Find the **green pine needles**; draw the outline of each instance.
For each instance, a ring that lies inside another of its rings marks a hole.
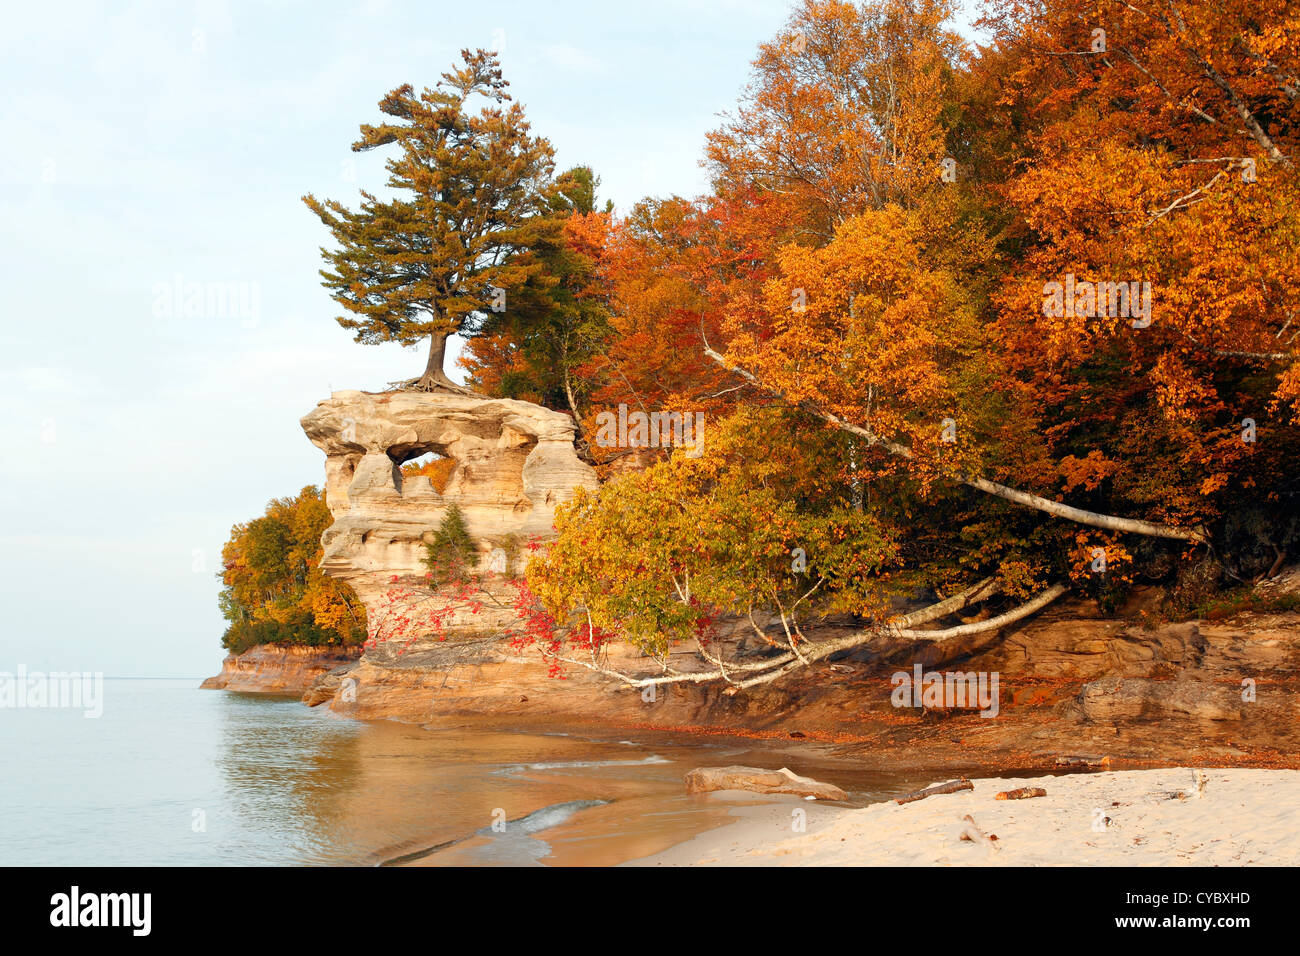
[[[451,504],[433,536],[433,540],[426,542],[426,556],[423,562],[430,572],[432,585],[439,587],[451,583],[465,581],[479,563],[478,546],[469,532],[463,513],[457,504]]]

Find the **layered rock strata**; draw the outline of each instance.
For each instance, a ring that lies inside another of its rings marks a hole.
[[[574,423],[570,417],[523,401],[487,399],[472,395],[404,391],[383,393],[335,392],[300,421],[309,439],[326,454],[326,500],[335,521],[323,536],[323,571],[350,584],[370,614],[378,609],[395,576],[423,575],[427,544],[453,503],[459,507],[480,550],[480,568],[501,570],[503,559],[519,562],[518,553],[530,540],[550,537],[556,508],[571,498],[578,487],[597,487],[595,471],[578,458],[574,448]],[[453,460],[454,468],[440,493],[427,476],[403,477],[401,464],[431,454]],[[486,608],[482,613],[452,618],[450,628],[477,632],[495,630],[510,622],[510,612]],[[501,579],[520,570],[508,567]]]
[[[360,647],[315,647],[296,645],[258,645],[239,655],[227,655],[220,673],[205,680],[200,687],[204,689],[220,689],[241,692],[300,696],[320,678],[336,668],[355,663],[361,652]]]
[[[1300,766],[1300,615],[1291,610],[1142,627],[1159,595],[1148,589],[1119,615],[1104,615],[1088,599],[1068,598],[1010,629],[946,643],[883,641],[738,695],[714,685],[670,685],[651,694],[626,688],[577,667],[556,681],[536,653],[520,653],[484,634],[510,623],[508,611],[453,620],[449,640],[373,646],[354,664],[320,677],[304,698],[356,717],[424,721],[444,715],[485,715],[512,720],[587,723],[777,738],[831,746],[868,764],[1023,768],[1092,761]],[[380,608],[394,576],[422,575],[425,544],[452,502],[460,505],[484,558],[515,540],[551,535],[554,510],[580,487],[596,487],[596,475],[574,454],[572,419],[527,403],[447,394],[338,392],[302,420],[309,438],[326,453],[327,499],[336,521],[324,536],[326,572],[351,583],[369,610]],[[973,710],[897,707],[892,694],[897,673],[911,673],[918,663],[925,671],[998,673],[1000,700],[996,716],[986,720]],[[400,464],[431,451],[456,464],[441,494],[426,479],[402,480]],[[627,672],[648,673],[654,668],[628,646],[610,651],[609,664]],[[715,649],[733,657],[750,626],[725,624]],[[672,653],[671,666],[688,671],[696,665],[689,647]],[[813,640],[842,635],[831,625],[808,631]],[[1300,575],[1290,574],[1286,590],[1300,590]]]

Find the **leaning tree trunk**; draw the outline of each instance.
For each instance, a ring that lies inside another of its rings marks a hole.
[[[940,642],[954,638],[996,631],[1035,613],[1067,592],[1067,585],[1059,584],[1050,587],[1028,602],[992,618],[943,630],[916,630],[919,625],[940,619],[973,603],[985,600],[1001,589],[992,577],[986,579],[933,605],[840,638],[805,643],[802,651],[797,651],[791,642],[785,652],[758,662],[725,661],[712,655],[697,640],[697,652],[714,667],[707,671],[681,672],[665,666],[664,673],[656,676],[641,676],[620,672],[600,662],[593,643],[591,661],[555,654],[554,660],[576,665],[617,680],[625,686],[635,688],[681,683],[696,684],[722,681],[729,685],[722,693],[729,697],[744,689],[773,681],[797,669],[809,666],[838,652],[852,650],[884,637]],[[588,610],[588,628],[594,627]]]
[[[1187,541],[1194,544],[1207,543],[1209,535],[1203,527],[1190,529],[1104,514],[1074,507],[975,476],[957,473],[953,476],[963,484],[994,496],[1078,523],[1108,530],[1134,533],[1147,536]],[[798,401],[797,406],[848,433],[864,438],[868,445],[878,446],[890,454],[906,460],[914,460],[913,452],[907,447],[880,437],[870,429],[855,425],[809,401]],[[729,362],[726,358],[706,345],[705,354],[719,365],[734,372],[756,387],[782,399],[786,397],[781,391],[760,382],[754,374]]]

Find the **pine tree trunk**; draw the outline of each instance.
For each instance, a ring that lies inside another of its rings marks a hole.
[[[425,370],[422,376],[414,383],[416,387],[430,390],[439,387],[443,387],[461,391],[462,389],[446,375],[443,369],[445,357],[448,334],[431,334],[430,339],[430,348]]]

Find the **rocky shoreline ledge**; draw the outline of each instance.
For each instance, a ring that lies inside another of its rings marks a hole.
[[[219,673],[202,681],[201,689],[218,689],[238,692],[301,696],[324,675],[337,668],[354,663],[360,656],[361,648],[323,647],[272,644],[254,647],[239,655],[227,655]]]
[[[710,687],[675,687],[660,691],[653,701],[582,671],[557,680],[536,655],[519,654],[504,646],[478,647],[472,656],[446,645],[399,654],[380,646],[364,653],[306,648],[257,648],[227,662],[222,673],[203,686],[301,695],[307,705],[325,704],[343,716],[421,723],[446,717],[476,716],[520,727],[572,725],[765,740],[882,770],[943,767],[981,772],[1029,768],[1177,766],[1300,768],[1300,614],[1245,614],[1220,621],[1195,621],[1144,629],[1127,620],[1088,616],[1085,602],[1067,603],[1020,628],[976,646],[926,646],[925,671],[997,671],[1001,678],[998,716],[986,719],[973,710],[894,707],[892,675],[913,669],[911,652],[884,646],[734,697]]]

